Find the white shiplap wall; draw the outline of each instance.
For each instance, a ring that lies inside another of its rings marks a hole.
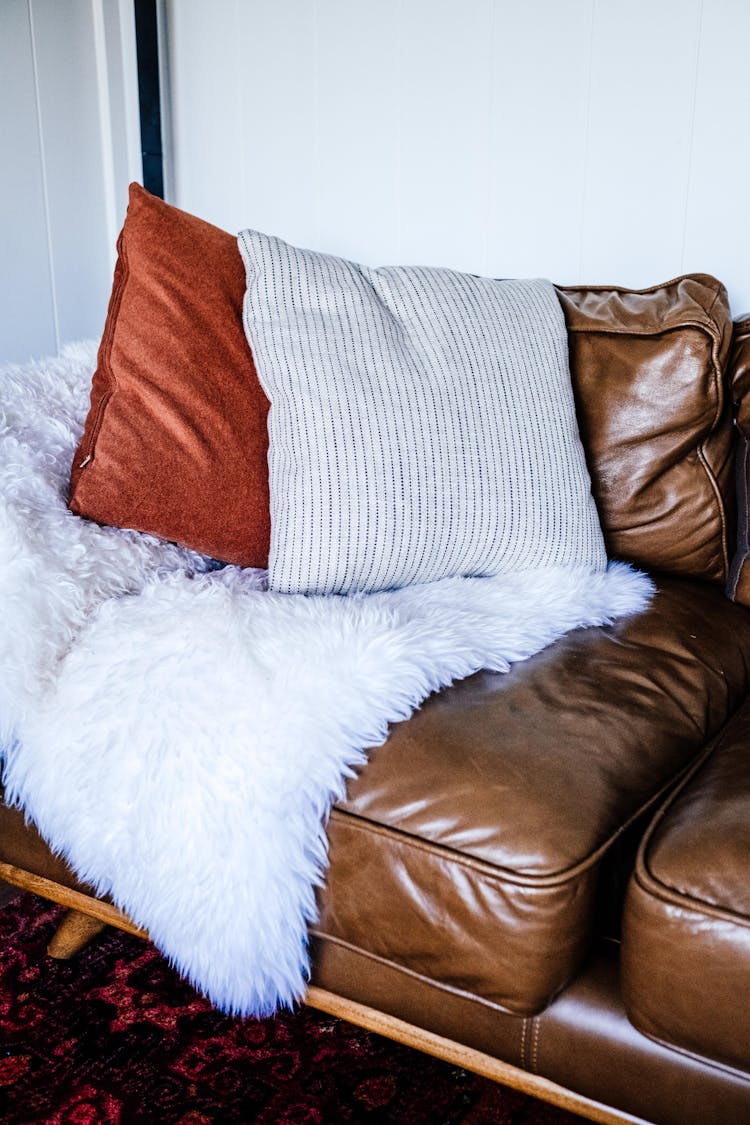
[[[171,92],[174,202],[232,231],[248,224],[307,245],[374,263],[444,264],[497,276],[548,276],[559,282],[610,282],[641,287],[693,269],[713,272],[726,282],[736,312],[750,307],[750,224],[747,219],[750,152],[741,132],[750,115],[750,2],[743,0],[407,0],[166,0],[166,17]]]
[[[0,0],[0,161],[0,363],[55,353],[64,342],[101,333],[110,291],[117,233],[125,212],[128,179],[141,177],[133,5],[127,0]]]

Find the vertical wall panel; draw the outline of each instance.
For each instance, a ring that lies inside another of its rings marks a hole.
[[[737,314],[750,310],[750,194],[747,189],[750,178],[750,156],[746,138],[747,124],[750,119],[750,67],[748,63],[748,44],[750,40],[750,5],[744,0],[704,0],[701,41],[695,96],[695,112],[692,151],[688,189],[682,269],[710,271],[727,282],[731,304]]]
[[[3,172],[0,178],[0,305],[2,311],[0,341],[0,361],[25,361],[31,354],[42,355],[56,351],[56,331],[48,247],[43,175],[39,136],[34,63],[27,0],[4,0],[0,5],[0,66],[5,94],[0,100],[0,150],[3,154]]]
[[[0,363],[53,353],[68,340],[96,336],[102,329],[111,284],[116,234],[122,221],[128,180],[140,176],[133,10],[132,0],[1,0],[0,5],[0,65],[4,94],[0,107],[0,140],[4,170],[0,182]]]
[[[640,287],[680,271],[689,161],[701,0],[630,0],[626,5],[597,0],[594,15],[585,184],[583,200],[584,223],[580,275]]]
[[[103,173],[94,33],[90,6],[78,3],[60,4],[54,0],[31,0],[32,26],[36,50],[43,159],[45,163],[52,258],[61,342],[97,335],[103,327],[112,276],[109,260],[103,251],[109,236],[103,192]]]
[[[101,153],[106,199],[107,242],[109,265],[114,268],[117,236],[122,225],[127,205],[129,183],[134,180],[140,181],[142,172],[134,6],[132,0],[92,0],[92,10],[98,83],[98,106],[101,132]]]
[[[687,269],[710,269],[728,283],[736,306],[750,305],[750,225],[743,223],[743,185],[750,174],[750,155],[737,140],[731,121],[744,121],[750,101],[750,71],[741,55],[750,30],[750,6],[743,0],[631,0],[627,5],[601,0],[360,0],[166,0],[175,131],[176,202],[231,230],[251,224],[300,243],[374,263],[390,261],[440,263],[499,276],[547,276],[559,281],[649,286]]]
[[[585,171],[585,148],[593,0],[573,0],[555,5],[545,0],[530,0],[522,5],[504,2],[494,5],[492,48],[493,98],[489,144],[491,155],[491,178],[488,184],[488,248],[486,272],[496,276],[542,275],[564,282],[577,273],[582,231],[581,204]]]
[[[401,165],[400,126],[403,102],[400,67],[401,53],[400,0],[381,0],[376,6],[365,0],[333,0],[317,5],[315,36],[317,97],[315,103],[317,145],[312,168],[317,185],[317,232],[319,244],[354,259],[377,262],[402,260],[401,223]],[[295,204],[287,195],[282,202],[287,213]],[[279,211],[277,220],[283,225],[287,220]]]
[[[452,266],[476,271],[482,268],[486,255],[487,187],[491,157],[489,139],[491,96],[491,2],[472,0],[459,4],[452,0],[413,0],[402,6],[400,57],[400,132],[402,257],[409,262]]]
[[[241,196],[243,123],[240,94],[243,68],[241,46],[252,56],[251,47],[239,39],[238,6],[233,0],[213,0],[209,6],[202,0],[181,0],[167,7],[167,32],[170,58],[169,77],[171,84],[173,168],[176,198],[180,205],[219,225],[231,227]]]
[[[319,200],[325,195],[318,155],[319,48],[317,26],[318,4],[311,0],[285,0],[280,4],[269,4],[261,0],[238,0],[239,17],[237,43],[240,66],[240,126],[232,141],[242,153],[243,180],[239,206],[229,230],[249,226],[274,232],[288,239],[305,244],[319,245]]]

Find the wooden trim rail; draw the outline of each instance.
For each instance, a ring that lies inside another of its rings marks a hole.
[[[544,1078],[457,1042],[438,1035],[355,1001],[315,986],[309,986],[305,998],[306,1004],[329,1015],[345,1020],[355,1025],[504,1085],[580,1115],[600,1125],[649,1125],[641,1119],[617,1111]],[[146,939],[147,932],[137,926],[121,911],[111,904],[6,863],[0,863],[0,879],[51,900],[98,921]],[[61,925],[75,928],[68,914]],[[84,923],[79,929],[83,935],[89,930]],[[71,948],[62,941],[63,949]]]
[[[30,891],[50,900],[132,934],[147,939],[147,932],[133,923],[123,912],[113,905],[43,877],[6,863],[0,863],[0,879],[22,889]]]

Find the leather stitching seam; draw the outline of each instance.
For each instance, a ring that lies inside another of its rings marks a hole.
[[[526,1048],[527,1040],[527,1035],[529,1020],[525,1017],[522,1022],[520,1052],[521,1067],[526,1070],[528,1069]]]
[[[105,411],[118,387],[117,379],[112,368],[110,360],[121,304],[129,278],[129,264],[122,231],[117,242],[117,251],[122,263],[122,272],[117,291],[113,293],[112,304],[107,317],[107,331],[101,342],[98,358],[98,365],[106,376],[108,388],[101,397],[92,427],[89,441],[84,456],[93,457],[97,440],[103,421]]]
[[[540,1017],[536,1016],[532,1018],[533,1038],[531,1069],[533,1073],[538,1073],[539,1042],[541,1023]]]

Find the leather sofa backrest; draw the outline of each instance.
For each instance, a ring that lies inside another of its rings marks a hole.
[[[738,433],[737,470],[737,496],[738,518],[737,550],[731,566],[727,590],[728,597],[750,606],[750,394],[750,313],[735,320],[732,349],[729,364],[731,395],[734,405]]]
[[[733,423],[725,376],[732,337],[732,323],[726,292],[721,283],[707,275],[687,275],[644,291],[613,287],[557,287],[569,330],[570,362],[581,433],[609,554],[648,569],[726,582],[735,545],[736,512]]]

